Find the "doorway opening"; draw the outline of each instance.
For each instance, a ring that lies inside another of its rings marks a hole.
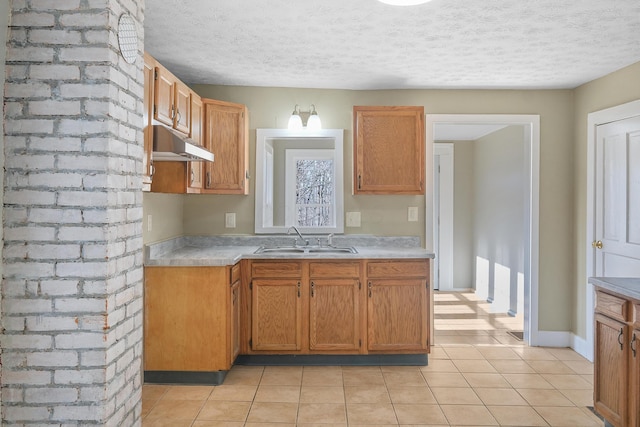
[[[427,173],[426,239],[427,247],[432,247],[436,253],[433,272],[433,281],[441,291],[466,290],[454,287],[454,277],[466,268],[471,271],[470,278],[467,282],[478,296],[494,304],[494,309],[504,308],[511,314],[521,316],[523,324],[523,338],[525,343],[532,346],[538,345],[538,251],[539,115],[426,115],[426,165],[434,165],[433,173]],[[460,205],[464,204],[464,198],[460,200],[453,195],[453,183],[455,143],[449,142],[445,145],[434,142],[445,140],[452,141],[461,139],[441,137],[450,130],[462,128],[488,134],[506,132],[519,132],[520,155],[517,167],[518,179],[509,179],[508,170],[506,176],[493,176],[491,169],[502,153],[511,150],[511,146],[488,153],[482,150],[478,150],[483,166],[479,167],[479,175],[469,177],[469,193],[480,192],[484,202],[484,206],[470,204],[462,209],[462,214],[467,216],[466,223],[472,223],[468,231],[454,230],[455,216],[461,212],[453,207],[454,198]],[[491,206],[501,202],[498,198],[506,191],[498,191],[498,186],[518,186],[507,190],[507,194],[517,194],[521,199],[520,204],[510,208],[517,211],[510,224],[500,221],[505,209],[491,211]],[[472,242],[465,252],[460,253],[460,235],[473,233]],[[518,242],[493,244],[501,232],[503,241],[517,236]],[[463,268],[457,268],[456,263],[471,263]]]

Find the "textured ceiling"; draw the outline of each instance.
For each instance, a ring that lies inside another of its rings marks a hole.
[[[396,7],[368,0],[145,0],[145,49],[186,83],[255,86],[351,89],[450,88],[572,88],[636,62],[640,61],[640,0],[435,0],[420,6]]]

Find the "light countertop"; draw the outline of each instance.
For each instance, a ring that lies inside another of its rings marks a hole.
[[[640,278],[622,278],[600,277],[591,277],[588,282],[594,285],[608,291],[630,298],[640,300]]]
[[[290,236],[225,236],[203,237],[182,237],[145,246],[145,266],[221,266],[232,265],[243,259],[403,259],[415,259],[434,258],[434,254],[420,247],[419,237],[408,237],[344,236],[334,236],[333,243],[337,247],[354,246],[358,253],[354,254],[350,253],[255,253],[260,246],[287,245],[293,245],[294,238]],[[312,237],[312,242],[317,238]]]

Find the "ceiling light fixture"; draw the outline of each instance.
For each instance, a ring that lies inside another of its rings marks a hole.
[[[386,4],[390,5],[399,6],[410,6],[423,4],[428,2],[432,0],[377,0],[379,1]]]
[[[321,123],[320,117],[318,115],[314,104],[311,104],[310,110],[306,111],[303,111],[298,108],[298,104],[296,104],[288,122],[288,129],[300,129],[305,128],[311,130],[318,130],[322,128]]]

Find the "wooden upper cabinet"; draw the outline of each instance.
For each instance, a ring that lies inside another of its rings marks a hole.
[[[191,120],[191,89],[183,83],[179,81],[175,81],[175,106],[176,110],[175,113],[174,128],[177,130],[186,134],[190,134]]]
[[[175,96],[174,84],[176,80],[174,76],[167,70],[158,64],[155,69],[154,114],[154,119],[168,126],[173,127],[175,114],[175,107],[174,94]]]
[[[155,60],[149,55],[144,53],[144,64],[143,68],[144,80],[143,111],[144,156],[143,157],[143,189],[148,192],[152,180],[153,170],[152,160],[153,142],[153,132],[152,128],[153,114],[154,84]]]
[[[202,145],[203,137],[203,114],[202,101],[200,96],[192,92],[190,96],[191,101],[190,108],[190,126],[189,137],[195,142],[200,145]],[[204,162],[188,162],[188,185],[187,192],[192,193],[198,193],[203,188],[204,166]]]
[[[205,163],[205,183],[203,192],[217,194],[248,194],[248,112],[245,105],[207,99],[203,99],[204,117],[204,147],[214,153],[215,159],[213,163]]]
[[[425,145],[424,108],[412,106],[353,106],[354,124],[354,194],[390,194],[425,195]]]

